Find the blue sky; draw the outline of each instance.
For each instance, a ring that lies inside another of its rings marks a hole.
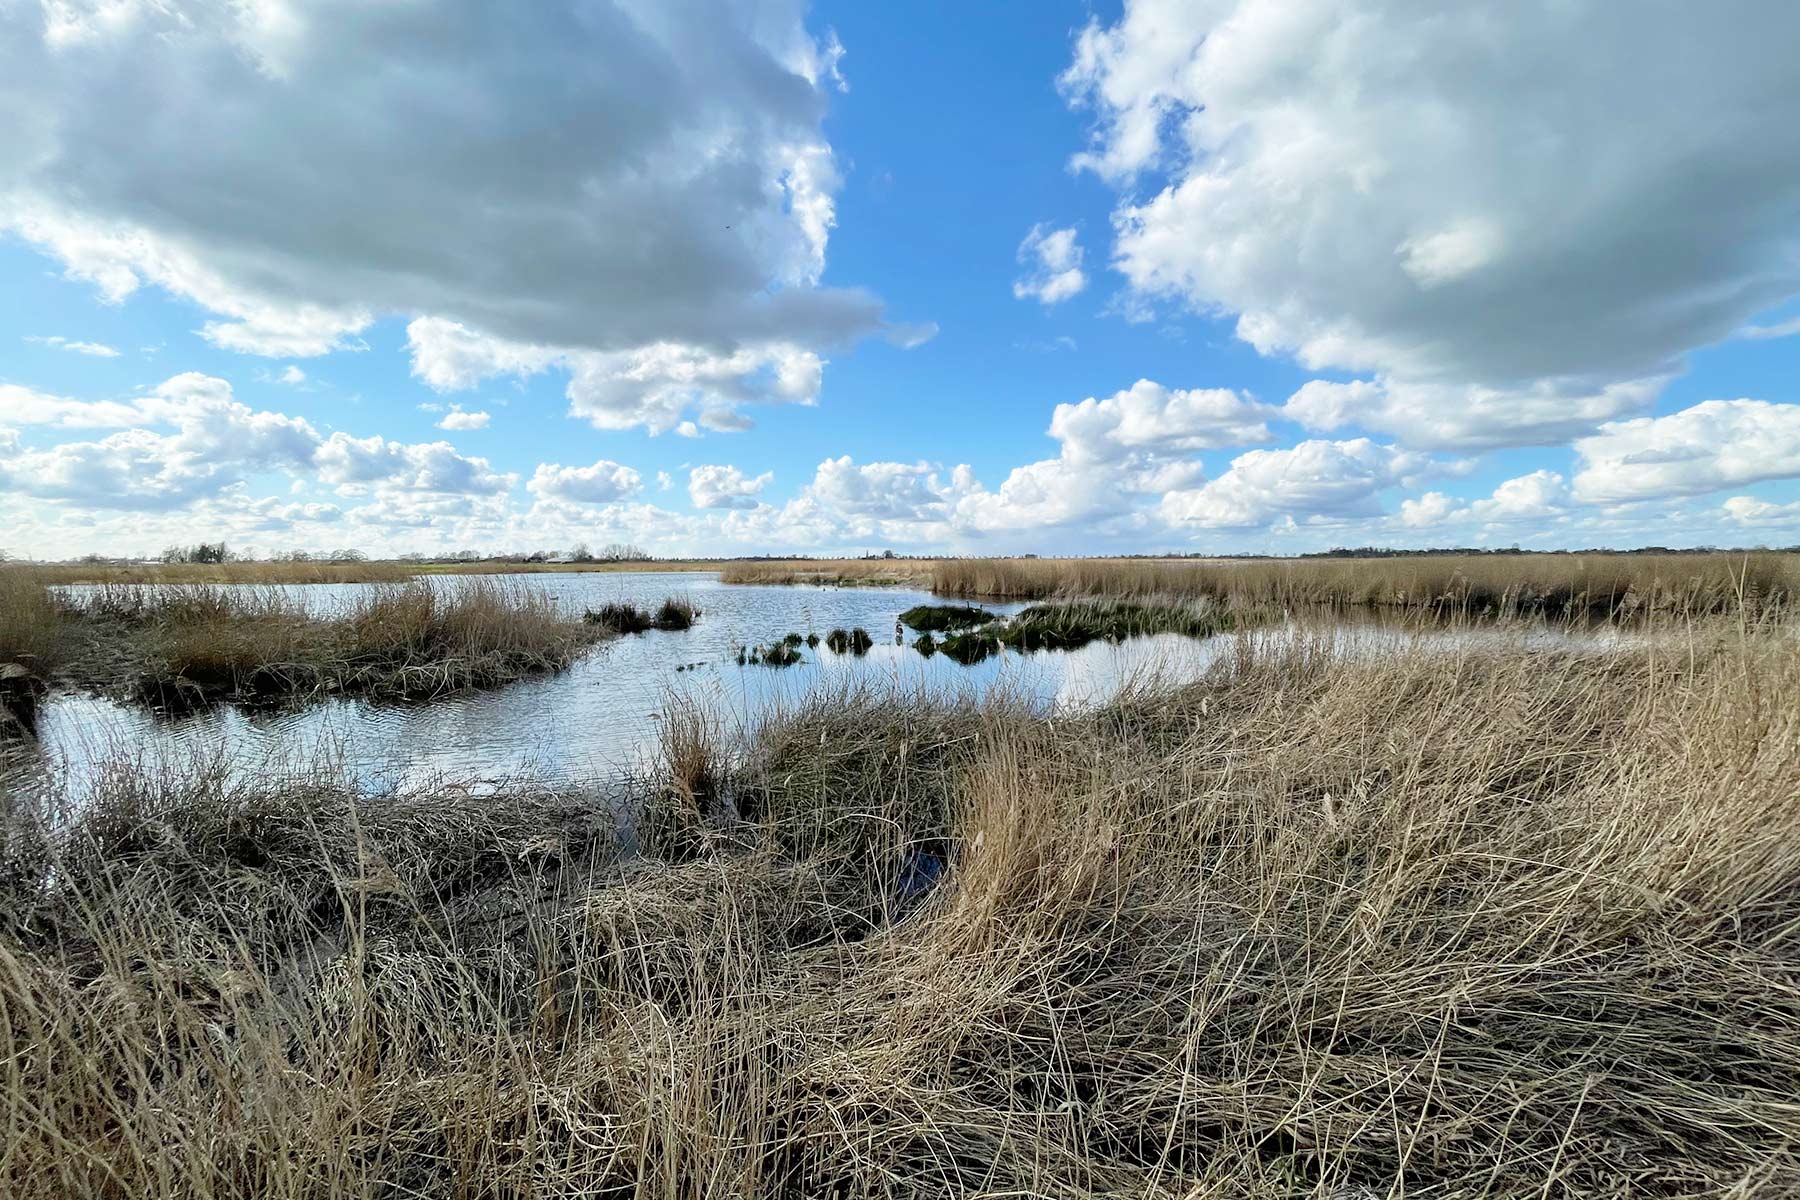
[[[631,540],[660,554],[1310,551],[1336,545],[1744,545],[1800,543],[1800,408],[1791,403],[1800,338],[1800,85],[1785,58],[1800,18],[1748,1],[1715,11],[1654,2],[1630,18],[1600,0],[1469,5],[1451,17],[1403,0],[863,5],[775,0],[559,0],[530,9],[460,0],[369,6],[336,1],[0,4],[0,102],[22,117],[0,147],[0,550],[33,557],[143,553],[208,537],[256,550],[526,550]]]

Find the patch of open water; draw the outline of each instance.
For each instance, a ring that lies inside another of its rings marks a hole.
[[[373,790],[450,779],[477,786],[495,786],[512,777],[579,784],[643,766],[655,751],[663,713],[678,704],[698,704],[727,727],[746,726],[823,688],[872,685],[947,695],[983,695],[998,688],[1052,711],[1102,704],[1130,685],[1191,682],[1230,648],[1232,635],[1198,640],[1170,634],[1093,644],[1074,651],[1008,652],[969,666],[911,649],[916,633],[898,628],[898,614],[913,605],[941,602],[927,592],[907,589],[726,585],[711,573],[642,572],[509,575],[506,582],[548,592],[573,613],[619,599],[652,608],[670,594],[685,596],[701,610],[701,619],[687,632],[650,631],[604,643],[563,673],[409,706],[336,699],[280,711],[250,712],[230,705],[176,717],[85,695],[56,695],[41,710],[38,749],[27,771],[71,798],[85,794],[96,771],[125,762],[182,768],[210,762],[247,775],[333,767]],[[876,642],[865,655],[835,654],[824,645],[802,648],[804,662],[787,668],[737,664],[737,647],[772,642],[789,632],[825,634],[839,628],[866,628]],[[1374,650],[1417,636],[1380,623],[1350,623],[1333,630],[1345,650]],[[331,584],[283,588],[319,613],[343,606],[365,585]],[[1258,630],[1258,638],[1294,636],[1295,626]],[[1474,633],[1466,629],[1442,635],[1465,643]],[[465,577],[439,577],[438,586],[457,587]],[[1023,605],[986,604],[1003,615]]]

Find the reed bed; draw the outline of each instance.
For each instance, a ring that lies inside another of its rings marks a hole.
[[[586,623],[616,634],[635,634],[650,630],[677,631],[687,630],[699,619],[700,611],[685,597],[672,596],[664,599],[654,611],[641,608],[627,600],[604,603],[599,609],[586,611],[583,618]]]
[[[137,697],[177,706],[222,699],[283,700],[331,694],[360,694],[399,699],[427,698],[463,688],[493,686],[566,666],[605,632],[563,615],[552,598],[527,588],[482,581],[442,589],[418,582],[376,585],[355,597],[342,614],[316,616],[279,588],[159,587],[106,587],[81,601],[75,615],[85,648],[72,673],[76,682],[105,689],[126,678]]]
[[[718,566],[720,579],[724,583],[778,585],[927,587],[931,584],[937,561],[925,559],[802,559],[782,560],[729,561]]]
[[[0,568],[0,741],[35,731],[38,706],[51,678],[61,669],[68,650],[67,625],[45,588],[33,574],[17,568]]]
[[[735,741],[695,715],[673,714],[660,772],[601,803],[545,794],[354,796],[336,787],[118,778],[71,820],[8,826],[0,902],[0,1195],[36,1197],[640,1196],[1459,1197],[1793,1196],[1800,1176],[1800,659],[1784,627],[1706,622],[1681,641],[1603,655],[1491,640],[1480,649],[1343,657],[1324,642],[1242,640],[1205,682],[1053,720],[1013,701],[949,703],[874,691],[827,695]],[[616,832],[600,814],[611,806],[637,817]]]
[[[67,650],[65,624],[55,603],[36,572],[20,568],[0,567],[0,665],[11,664],[37,677],[46,679],[60,667]]]
[[[31,569],[45,583],[53,585],[99,584],[124,585],[308,584],[406,581],[419,573],[419,565],[393,561],[337,562],[311,561],[258,561],[217,563],[131,563],[109,562],[43,564]]]
[[[1390,608],[1446,616],[1538,616],[1558,619],[1635,618],[1654,613],[1687,617],[1736,612],[1741,606],[1779,606],[1793,594],[1800,568],[1794,555],[1775,552],[1703,554],[1515,555],[1266,560],[955,559],[937,563],[930,584],[939,595],[964,598],[1021,599],[1108,597],[1204,600],[1236,608]]]
[[[408,564],[414,573],[422,575],[464,575],[624,573],[649,573],[670,574],[707,572],[720,569],[720,560],[704,559],[649,559],[597,560],[581,562],[531,562],[502,559],[446,562],[416,562]]]

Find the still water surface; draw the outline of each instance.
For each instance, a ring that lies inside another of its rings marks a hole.
[[[938,602],[927,592],[903,589],[724,585],[713,573],[522,574],[508,580],[550,593],[573,614],[618,599],[651,608],[669,595],[687,596],[703,614],[692,630],[652,631],[604,643],[563,673],[420,704],[394,705],[339,698],[285,711],[249,713],[229,705],[176,718],[90,696],[59,695],[42,711],[35,773],[76,797],[104,763],[184,766],[222,762],[243,775],[332,767],[373,788],[448,780],[489,787],[517,777],[583,783],[642,766],[655,749],[660,722],[673,705],[699,705],[727,728],[743,727],[822,688],[871,685],[940,694],[979,696],[1001,687],[1050,711],[1101,704],[1130,684],[1191,681],[1231,646],[1230,636],[1198,640],[1169,635],[1093,644],[1071,652],[1007,653],[971,666],[916,653],[910,629],[897,645],[898,613],[914,605]],[[869,631],[876,644],[865,656],[835,655],[824,646],[803,648],[805,662],[785,669],[737,664],[737,646],[770,643],[790,631],[805,634],[859,626]],[[343,606],[365,585],[308,585],[285,589],[319,613]],[[1344,626],[1342,637],[1366,646],[1393,641],[1394,630]],[[442,577],[436,586],[461,586],[462,577]],[[1010,613],[1020,605],[994,604],[991,611]]]

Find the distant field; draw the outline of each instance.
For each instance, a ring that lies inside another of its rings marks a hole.
[[[1135,692],[1100,710],[1048,719],[1014,703],[832,691],[730,739],[694,710],[673,709],[648,774],[612,791],[556,792],[518,781],[494,795],[430,782],[370,797],[323,773],[249,780],[127,759],[67,821],[0,823],[0,1112],[7,1114],[0,1194],[8,1197],[615,1196],[1070,1197],[1768,1197],[1800,1195],[1800,804],[1800,666],[1786,625],[1700,619],[1669,641],[1586,655],[1519,639],[1448,656],[1425,642],[1381,655],[1336,655],[1327,643],[1241,644],[1193,687]]]
[[[674,573],[711,571],[719,569],[722,560],[639,560],[635,561],[518,563],[485,561],[410,564],[416,574],[510,574],[651,572]]]
[[[1366,558],[1257,559],[1031,558],[670,560],[574,563],[372,561],[361,563],[267,562],[217,564],[57,564],[22,568],[44,583],[286,583],[393,582],[425,574],[492,575],[509,574],[715,571],[730,584],[914,587],[966,599],[1157,598],[1259,608],[1311,606],[1385,608],[1477,615],[1612,615],[1657,612],[1691,615],[1731,611],[1743,603],[1785,602],[1800,582],[1800,554],[1765,551],[1686,554],[1664,553],[1477,555],[1429,554]]]
[[[195,584],[250,583],[291,584],[401,581],[421,575],[473,575],[612,572],[689,572],[715,570],[720,564],[715,560],[673,560],[572,563],[531,563],[488,560],[472,562],[416,562],[392,560],[373,560],[357,563],[299,562],[236,562],[220,564],[105,563],[14,564],[9,569],[30,572],[45,584]]]
[[[767,584],[931,587],[942,561],[929,559],[798,559],[776,560],[732,561],[720,565],[721,580],[726,583],[749,584]]]
[[[1204,601],[1241,608],[1333,607],[1390,608],[1454,615],[1634,615],[1652,611],[1688,615],[1732,611],[1740,605],[1786,601],[1800,581],[1800,555],[1761,552],[1696,554],[1646,553],[1542,555],[1415,555],[1372,558],[1252,559],[963,558],[930,560],[805,560],[730,562],[720,568],[725,583],[915,586],[958,598],[1021,600],[1099,597]]]
[[[402,581],[420,572],[415,564],[381,561],[357,563],[295,562],[243,562],[215,564],[112,563],[13,564],[0,567],[0,571],[26,572],[48,585],[89,584],[135,584],[300,583],[387,582]]]

